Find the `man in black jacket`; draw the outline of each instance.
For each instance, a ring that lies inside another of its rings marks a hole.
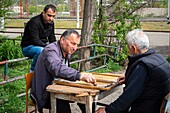
[[[56,38],[54,32],[54,21],[53,23],[54,18],[56,15],[56,7],[54,5],[50,4],[48,5],[46,5],[42,13],[41,14],[34,17],[29,20],[26,25],[25,28],[21,43],[22,51],[24,55],[24,56],[28,57],[32,57],[33,58],[33,62],[32,62],[30,71],[34,71],[34,68],[38,57],[41,52],[45,46],[49,43],[55,42],[56,40]]]
[[[100,108],[94,113],[160,113],[160,110],[161,104],[165,95],[167,95],[170,91],[170,66],[163,56],[157,53],[153,49],[149,49],[149,40],[147,36],[143,31],[139,29],[136,29],[130,32],[129,32],[126,38],[127,43],[130,56],[128,58],[129,61],[127,71],[126,69],[125,77],[118,78],[120,83],[125,83],[125,87],[123,92],[120,96],[119,98],[109,105],[104,108]]]

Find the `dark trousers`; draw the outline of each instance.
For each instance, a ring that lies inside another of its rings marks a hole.
[[[70,104],[69,105],[70,101],[69,101],[57,99],[57,113],[71,113]],[[81,113],[86,113],[85,104],[83,104],[77,103],[77,104],[81,110],[83,112]]]
[[[69,106],[69,101],[57,99],[57,106],[56,104],[57,108],[57,113],[71,113],[70,104]]]
[[[71,113],[70,104],[69,106],[70,101],[63,100],[57,99],[57,113]],[[85,104],[77,103],[77,104],[82,112],[82,113],[86,113],[86,111]],[[92,112],[94,113],[95,111],[95,105],[93,102],[92,106],[93,104],[92,108]]]

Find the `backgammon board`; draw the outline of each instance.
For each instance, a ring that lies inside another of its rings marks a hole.
[[[122,74],[106,73],[92,73],[93,77],[94,75],[96,79],[96,85],[94,86],[93,84],[84,82],[85,81],[70,81],[63,79],[58,79],[58,78],[53,81],[53,83],[60,85],[72,86],[74,87],[87,88],[91,89],[104,90],[109,90],[114,87],[118,85],[119,84],[117,80],[118,78],[119,77],[124,75]],[[82,72],[85,73],[87,72]]]

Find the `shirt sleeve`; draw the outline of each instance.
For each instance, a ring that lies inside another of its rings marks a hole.
[[[137,65],[133,72],[130,76],[130,78],[128,79],[126,87],[123,92],[121,96],[120,94],[120,97],[112,103],[110,105],[106,106],[105,111],[106,109],[106,113],[122,113],[127,112],[129,108],[134,101],[136,99],[140,96],[144,89],[146,80],[147,80],[147,72],[148,74],[146,66],[143,65],[145,64],[140,64],[138,65]]]

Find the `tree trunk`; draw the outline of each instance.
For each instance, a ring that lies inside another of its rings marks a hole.
[[[84,16],[83,20],[83,24],[81,32],[81,41],[80,45],[83,46],[91,44],[91,37],[92,33],[93,21],[94,9],[95,3],[94,5],[94,0],[85,0],[84,3],[84,9],[83,18]],[[86,49],[81,49],[80,51],[79,58],[81,59],[85,59],[89,57],[90,57],[90,48],[84,48]],[[80,67],[80,71],[85,71],[90,69],[90,62],[88,61],[86,62],[81,62]]]

